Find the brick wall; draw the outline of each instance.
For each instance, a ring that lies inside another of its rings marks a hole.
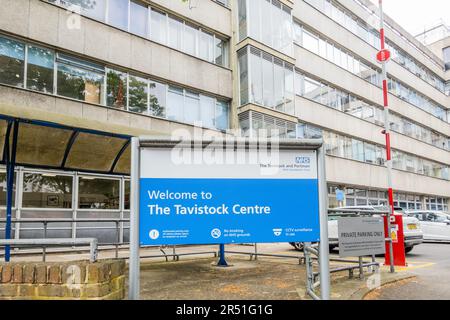
[[[75,299],[104,300],[108,299],[115,300],[124,298],[125,268],[125,260],[104,260],[94,263],[84,261],[61,263],[32,263],[28,262],[6,263],[0,263],[0,300],[15,299]]]

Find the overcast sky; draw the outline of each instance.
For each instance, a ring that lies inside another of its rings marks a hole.
[[[442,18],[448,26],[450,23],[450,0],[383,0],[383,6],[385,13],[392,18],[404,28],[412,34],[416,35],[424,30],[424,26],[429,26],[435,24]],[[378,0],[370,0],[373,2],[378,5]]]

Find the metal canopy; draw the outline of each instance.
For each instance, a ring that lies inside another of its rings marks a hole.
[[[15,166],[21,166],[65,170],[78,170],[86,172],[116,174],[130,174],[130,136],[99,131],[88,129],[71,127],[49,122],[11,117],[0,115],[0,164],[8,164],[6,145],[9,138],[10,152],[13,145],[13,136],[17,137],[16,143]]]

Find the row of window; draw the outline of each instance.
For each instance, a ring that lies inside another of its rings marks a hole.
[[[354,138],[323,130],[323,137],[326,147],[327,154],[348,159],[379,165],[383,165],[385,160],[385,148],[381,146]],[[450,180],[449,173],[449,167],[446,165],[420,158],[411,154],[396,150],[392,150],[392,167],[396,169],[424,175],[441,179]]]
[[[26,44],[16,40],[0,36],[0,83],[16,86],[102,105],[188,123],[201,122],[203,126],[224,130],[228,128],[229,103],[211,97],[161,83],[136,75],[106,67],[99,64],[34,45]]]
[[[261,105],[284,112],[292,114],[294,113],[295,96],[294,91],[294,66],[257,49],[253,47],[248,46],[238,52],[239,62],[240,86],[240,104],[253,103]]]
[[[414,43],[408,38],[401,33],[393,26],[388,21],[384,20],[384,25],[403,40],[409,44],[410,46],[414,48],[425,56],[427,61],[431,62],[439,68],[442,69],[442,65],[441,65],[434,60],[428,53],[424,51],[418,46]],[[373,11],[372,9],[367,7],[364,3],[359,0],[353,0],[357,3],[372,16],[375,20],[375,26],[379,26],[380,25],[380,21],[378,15],[378,13]],[[377,36],[379,37],[378,34],[377,32]],[[368,26],[368,28],[372,28],[370,27]]]
[[[403,84],[399,81],[390,76],[388,78],[388,86],[390,93],[395,95],[401,99],[414,105],[427,112],[444,121],[450,122],[450,114],[442,107],[424,96],[416,91]]]
[[[63,209],[74,209],[74,201],[77,201],[76,209],[96,210],[117,210],[122,209],[129,210],[130,181],[116,178],[97,176],[75,176],[70,173],[66,173],[56,174],[52,172],[45,173],[24,171],[21,177],[16,172],[14,186],[14,191],[18,190],[17,184],[21,185],[21,203],[17,206],[16,201],[16,197],[13,197],[13,207],[28,208]],[[0,206],[6,206],[6,173],[0,170]],[[74,189],[78,192],[74,197]]]
[[[68,8],[74,11],[92,18],[106,23],[129,32],[152,40],[218,65],[224,66],[228,66],[227,46],[227,42],[213,34],[178,18],[169,15],[138,1],[130,0],[99,0],[91,1],[69,0],[46,0],[48,1]]]
[[[293,55],[292,20],[291,9],[277,0],[238,0],[239,36],[240,40],[250,37],[267,45],[279,51],[288,55]]]
[[[384,147],[373,143],[365,142],[361,140],[317,128],[311,125],[300,123],[295,123],[259,113],[251,111],[239,115],[240,128],[241,128],[244,136],[259,136],[264,129],[266,134],[269,137],[277,136],[283,138],[323,138],[325,143],[326,153],[330,155],[372,164],[379,165],[384,165],[386,152]],[[396,169],[442,179],[449,180],[450,168],[446,165],[420,158],[416,156],[396,150],[392,150],[393,169]]]
[[[348,11],[340,7],[330,0],[304,0],[332,19],[374,47],[380,50],[380,41],[379,32],[361,21]],[[391,51],[393,60],[397,62],[404,67],[437,89],[444,93],[445,93],[445,82],[431,71],[395,45],[391,41],[387,41],[387,46]],[[405,37],[396,32],[397,34],[406,39]],[[409,43],[418,49],[417,47],[408,41]]]
[[[358,58],[327,40],[323,37],[309,30],[305,30],[301,25],[295,22],[295,38],[297,43],[306,49],[343,68],[361,78],[379,87],[381,86],[381,72],[375,68],[370,66],[363,62]],[[402,84],[392,77],[389,77],[390,82],[389,91],[393,94],[444,121],[450,121],[446,109],[436,103],[418,92]]]
[[[331,185],[328,189],[329,207],[348,206],[379,206],[388,204],[388,197],[386,191],[372,190]],[[434,210],[448,212],[448,199],[440,197],[423,196],[394,192],[394,206],[403,208],[405,210],[419,210],[423,209],[428,210]],[[336,190],[344,191],[344,199],[340,204],[336,197]]]
[[[384,109],[380,106],[376,106],[361,99],[347,92],[306,76],[296,70],[295,78],[296,90],[296,94],[312,100],[332,108],[346,113],[361,119],[369,121],[380,126],[384,126]],[[395,131],[433,145],[439,148],[450,151],[450,138],[424,127],[421,125],[413,122],[406,118],[390,112],[390,128]]]

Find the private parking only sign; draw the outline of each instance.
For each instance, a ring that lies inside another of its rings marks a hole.
[[[268,158],[249,154],[249,150],[229,152],[221,156],[218,150],[202,150],[185,154],[172,148],[143,148],[141,152],[140,165],[139,213],[140,221],[140,246],[154,245],[209,244],[280,242],[314,242],[320,240],[317,159],[316,151],[279,150]]]

